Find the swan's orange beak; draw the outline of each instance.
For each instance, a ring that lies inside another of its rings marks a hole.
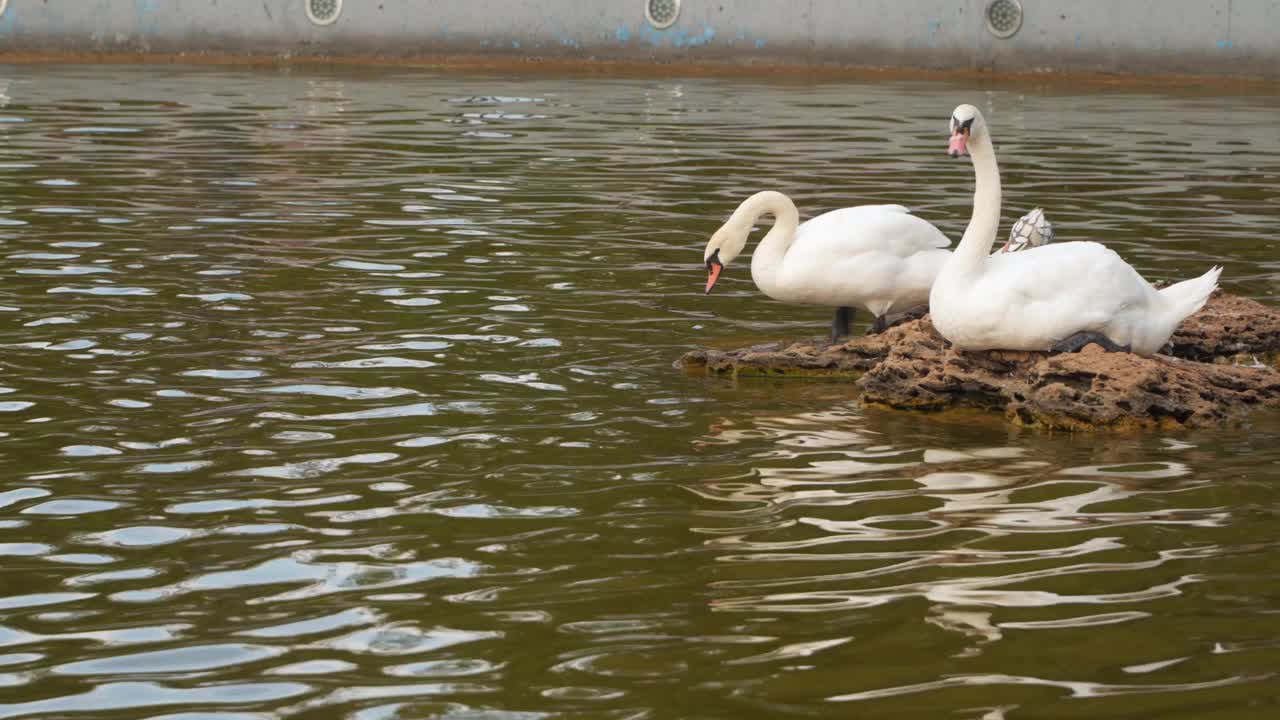
[[[951,137],[948,152],[951,157],[957,158],[967,154],[967,142],[970,131],[966,128],[955,132]]]
[[[716,283],[724,266],[713,258],[707,262],[708,277],[704,294],[709,294]]]

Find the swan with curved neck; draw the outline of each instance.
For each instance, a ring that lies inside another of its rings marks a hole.
[[[797,207],[785,194],[765,190],[749,197],[712,236],[703,253],[708,272],[707,293],[715,286],[724,267],[743,251],[753,225],[761,216],[772,215],[775,222],[752,254],[751,275],[758,288],[770,297],[783,302],[833,306],[837,308],[831,339],[848,334],[855,308],[863,308],[877,318],[875,329],[883,329],[885,316],[926,304],[934,277],[948,257],[949,241],[937,228],[898,205],[866,205],[835,210],[800,223]]]
[[[933,226],[898,205],[871,205],[835,210],[800,224],[798,209],[783,193],[764,191],[749,197],[711,238],[703,255],[708,272],[706,292],[712,291],[724,267],[742,252],[754,223],[762,216],[773,215],[774,224],[752,256],[752,276],[758,288],[770,297],[785,302],[835,306],[837,310],[832,326],[831,341],[849,333],[855,306],[866,309],[876,318],[872,332],[885,329],[887,315],[926,307],[933,281],[949,254],[949,241]],[[1054,238],[1052,226],[1038,207],[1015,223],[1008,243],[998,252],[1013,252],[1046,244]]]
[[[967,351],[992,349],[1074,351],[1093,341],[1110,350],[1126,350],[1145,355],[1154,354],[1165,344],[1182,319],[1199,309],[1216,287],[1221,268],[1216,266],[1201,276],[1158,291],[1116,253],[1095,242],[1073,242],[1044,246],[1035,252],[988,255],[996,235],[1001,203],[1001,187],[998,167],[985,119],[975,106],[961,104],[951,116],[949,153],[953,158],[969,154],[977,177],[972,216],[958,247],[939,272],[929,298],[934,328],[956,347]]]

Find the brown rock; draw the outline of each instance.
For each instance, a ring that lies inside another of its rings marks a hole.
[[[1224,293],[1218,290],[1202,309],[1182,322],[1170,340],[1170,355],[1206,362],[1241,356],[1252,356],[1259,360],[1273,364],[1280,353],[1280,312],[1252,300]]]
[[[1165,356],[1143,357],[1127,353],[1109,353],[1094,344],[1077,353],[1052,355],[1035,352],[1003,351],[965,352],[948,347],[926,319],[910,323],[918,339],[894,347],[888,356],[859,380],[864,402],[902,409],[938,410],[954,407],[978,407],[1002,412],[1014,424],[1067,430],[1202,427],[1222,426],[1241,420],[1250,409],[1259,406],[1280,407],[1280,373],[1272,369],[1203,363]]]
[[[1280,313],[1245,298],[1217,293],[1203,309],[1185,321],[1169,343],[1174,356],[1141,357],[1127,353],[1107,353],[1094,344],[1075,354],[1004,351],[962,352],[949,347],[926,318],[902,324],[875,336],[856,337],[840,345],[809,341],[728,351],[694,351],[676,363],[689,371],[742,376],[829,376],[858,378],[864,402],[902,409],[935,410],[957,407],[975,407],[998,411],[1016,424],[1063,429],[1208,427],[1238,422],[1254,406],[1280,407],[1280,371],[1256,363],[1257,358],[1272,361],[1280,354]],[[1243,359],[1253,363],[1253,368],[1226,364]]]
[[[730,351],[700,350],[687,353],[675,365],[688,371],[740,376],[828,376],[857,378],[880,363],[889,353],[892,340],[902,333],[898,328],[892,328],[881,335],[855,338],[845,343],[833,345],[821,340],[798,341],[784,347],[780,343]]]

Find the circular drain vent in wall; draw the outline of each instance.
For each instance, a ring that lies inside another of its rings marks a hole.
[[[675,23],[679,15],[680,9],[680,0],[645,0],[645,16],[649,23],[657,29],[666,29]]]
[[[1023,9],[1020,0],[993,0],[986,7],[985,16],[987,29],[995,36],[1001,38],[1008,38],[1017,33],[1021,26],[1023,19]]]
[[[342,0],[305,0],[305,7],[308,18],[313,23],[319,25],[328,25],[334,23],[340,15],[342,7]]]

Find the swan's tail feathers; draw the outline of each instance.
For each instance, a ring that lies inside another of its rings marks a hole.
[[[1222,270],[1221,266],[1216,266],[1201,276],[1180,282],[1158,291],[1170,304],[1172,312],[1181,320],[1200,309],[1217,287],[1217,281]]]

